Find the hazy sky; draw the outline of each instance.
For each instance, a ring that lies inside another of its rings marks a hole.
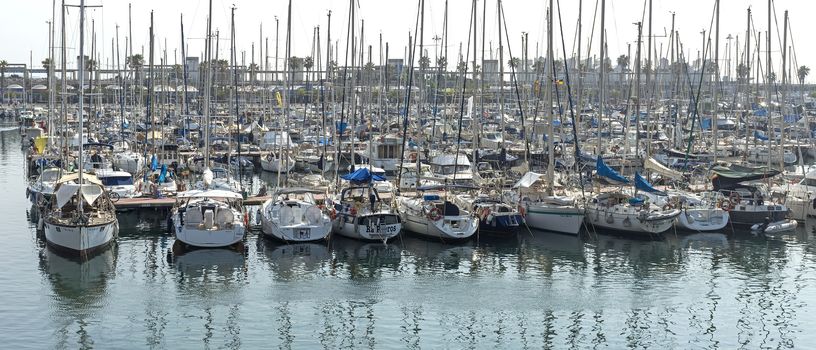
[[[190,50],[187,56],[199,56],[203,50],[208,0],[144,0],[132,2],[133,51],[148,53],[148,31],[150,11],[154,11],[157,64],[167,41],[168,61],[174,63],[174,51],[180,44],[180,14],[184,15],[185,33]],[[263,22],[263,36],[269,39],[270,66],[275,55],[275,16],[279,18],[280,32],[279,56],[284,58],[287,0],[213,0],[213,30],[221,29],[220,58],[228,58],[230,6],[235,5],[239,51],[246,51],[246,60],[251,62],[251,43],[256,42],[255,57],[258,62],[260,27]],[[35,66],[47,56],[48,38],[46,21],[50,21],[52,0],[2,0],[4,12],[0,30],[3,34],[0,57],[12,63],[28,63],[30,52]],[[378,35],[382,34],[384,42],[390,42],[390,58],[403,58],[409,31],[414,32],[418,0],[358,0],[357,18],[365,20],[365,42],[374,48],[373,62],[379,61]],[[676,28],[689,60],[696,59],[703,40],[702,31],[712,29],[714,0],[653,0],[653,31],[656,42],[654,50],[668,52],[667,34],[671,26],[671,11],[676,12]],[[319,26],[324,55],[328,10],[332,12],[331,39],[339,42],[339,63],[343,65],[346,43],[349,2],[344,0],[294,0],[292,11],[292,56],[311,56],[313,27]],[[816,1],[775,1],[772,51],[775,70],[781,69],[781,37],[784,10],[790,10],[792,42],[797,60],[794,65],[806,65],[816,68],[816,47],[807,42],[809,36],[807,21],[816,11]],[[529,32],[529,55],[543,54],[546,43],[546,1],[503,0],[512,55],[520,56],[521,32]],[[608,35],[609,56],[614,59],[627,51],[627,44],[632,43],[632,57],[637,33],[636,23],[641,20],[647,0],[607,0],[606,28]],[[90,38],[91,19],[95,21],[102,66],[111,55],[111,42],[118,24],[121,50],[128,35],[128,0],[88,0],[85,5],[100,5],[104,7],[87,10],[87,33]],[[746,9],[751,6],[756,30],[767,31],[767,1],[726,0],[722,2],[720,32],[720,58],[726,60],[726,36],[732,35],[732,53],[738,37],[743,52],[746,27]],[[460,41],[466,50],[472,0],[449,0],[448,61],[453,65],[459,52]],[[434,46],[433,36],[442,36],[445,0],[426,0],[424,44],[431,56],[445,48]],[[600,9],[596,17],[595,7],[600,8],[600,0],[583,0],[582,56],[586,57],[587,45],[594,19],[595,29],[590,55],[599,55]],[[579,0],[561,0],[561,13],[568,56],[574,53]],[[492,42],[494,50],[498,49],[497,0],[487,0],[486,40]],[[78,46],[78,9],[70,8],[67,22],[69,57],[76,57]],[[561,34],[556,20],[555,32],[556,54],[561,57]],[[483,0],[478,0],[479,14],[478,34],[481,38]],[[766,44],[764,32],[761,45],[764,52]],[[78,4],[79,0],[69,0],[68,4]],[[644,21],[643,34],[647,34],[647,25]],[[510,59],[505,50],[505,61]]]

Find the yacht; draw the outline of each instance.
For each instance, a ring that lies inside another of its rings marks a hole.
[[[342,176],[343,179],[349,181],[349,185],[342,190],[332,203],[333,207],[331,213],[333,221],[333,232],[345,237],[373,241],[373,240],[386,242],[400,233],[402,229],[402,223],[399,215],[395,213],[390,204],[384,199],[373,185],[372,181],[386,181],[383,177],[371,174],[367,168],[361,168],[352,173]]]
[[[101,182],[94,175],[73,173],[64,176],[56,182],[54,200],[52,200],[43,220],[45,236],[48,243],[57,248],[81,254],[87,254],[103,249],[111,243],[118,234],[118,222],[113,204],[105,191]]]
[[[177,239],[187,246],[202,248],[211,248],[228,247],[243,241],[245,234],[246,224],[243,212],[241,195],[234,192],[216,189],[182,191],[177,196],[176,203],[171,211],[172,229]]]
[[[543,174],[532,172],[528,172],[513,186],[513,190],[517,192],[517,198],[516,202],[524,214],[527,225],[535,229],[577,235],[580,231],[583,224],[585,212],[583,208],[578,205],[576,199],[560,189],[556,190],[559,194],[548,195],[541,182]]]
[[[128,198],[139,197],[142,193],[137,190],[131,173],[124,171],[118,171],[105,169],[96,170],[96,176],[102,183],[105,189],[114,201],[118,200],[120,198]]]
[[[260,210],[260,216],[263,233],[267,236],[285,242],[307,242],[327,239],[332,230],[332,222],[323,205],[317,203],[316,197],[324,192],[303,188],[290,188],[277,191],[272,197],[263,204]]]
[[[471,215],[469,211],[453,203],[446,198],[448,190],[457,188],[475,189],[471,187],[451,185],[446,186],[440,185],[417,188],[417,197],[399,197],[397,201],[397,207],[406,229],[426,237],[460,240],[465,240],[474,235],[479,226],[479,219]]]

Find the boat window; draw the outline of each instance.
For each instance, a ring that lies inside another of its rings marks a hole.
[[[804,180],[803,178],[803,183],[807,186],[816,186],[816,179],[805,178]]]
[[[113,177],[103,177],[99,178],[102,183],[106,186],[118,186],[133,185],[133,179],[129,176],[115,176]]]

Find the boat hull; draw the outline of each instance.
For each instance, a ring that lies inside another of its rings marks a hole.
[[[332,224],[333,232],[342,236],[355,239],[369,241],[386,241],[398,235],[402,230],[403,224],[398,215],[394,214],[372,214],[359,217],[353,216],[346,214],[338,214]]]
[[[525,208],[526,213],[525,220],[528,226],[536,229],[562,233],[576,235],[579,233],[584,221],[584,210],[580,208],[564,206],[555,207],[536,205],[527,205]]]
[[[465,240],[471,238],[475,233],[479,225],[478,219],[471,216],[442,216],[442,218],[436,221],[431,220],[424,215],[417,215],[409,213],[403,213],[402,217],[406,230],[413,232],[422,236],[452,240]]]
[[[118,234],[118,223],[116,219],[109,222],[92,226],[81,226],[67,225],[55,223],[45,220],[44,225],[44,231],[47,242],[56,248],[67,251],[86,254],[103,249],[109,245]]]
[[[720,231],[728,225],[730,216],[727,211],[720,209],[684,209],[680,215],[676,219],[677,228],[682,230],[699,232],[714,231]]]
[[[598,228],[628,233],[635,234],[660,234],[669,230],[673,225],[676,217],[680,214],[680,210],[676,209],[656,214],[650,214],[647,218],[642,218],[636,213],[621,210],[619,211],[605,209],[601,209],[590,206],[586,210],[586,222]]]

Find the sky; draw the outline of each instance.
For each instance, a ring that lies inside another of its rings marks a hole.
[[[156,63],[167,49],[168,63],[180,62],[180,17],[182,13],[189,56],[200,56],[204,46],[208,0],[144,0],[132,2],[133,51],[144,52],[147,60],[150,13],[154,12]],[[276,37],[276,16],[279,22],[279,60],[282,70],[287,26],[287,0],[212,0],[213,31],[220,30],[219,58],[229,58],[230,9],[234,4],[238,50],[242,52],[247,64],[252,62],[252,44],[255,43],[254,61],[260,61],[261,25],[265,42],[268,37],[270,66],[274,66]],[[52,19],[52,0],[1,0],[5,14],[0,22],[0,30],[3,34],[0,59],[13,63],[27,63],[31,60],[36,68],[48,54],[48,22]],[[364,20],[364,43],[373,47],[373,63],[379,63],[379,34],[390,47],[389,58],[404,58],[409,32],[414,32],[417,21],[418,0],[355,0],[357,35]],[[714,0],[653,0],[653,22],[654,51],[661,56],[667,55],[673,11],[686,57],[691,61],[697,58],[703,43],[703,29],[714,43],[713,25]],[[349,0],[293,0],[291,22],[291,56],[311,56],[314,28],[319,26],[321,50],[325,55],[327,15],[331,10],[331,40],[338,45],[339,64],[344,64],[349,20]],[[467,51],[472,0],[448,0],[448,46],[444,47],[432,39],[443,36],[445,0],[426,0],[423,45],[432,58],[447,49],[448,61],[453,68],[460,51]],[[503,0],[506,23],[504,61],[521,54],[521,37],[523,32],[529,33],[528,56],[535,57],[543,55],[546,49],[546,8],[549,1]],[[781,42],[784,10],[789,10],[791,24],[788,45],[793,46],[796,66],[805,65],[816,68],[816,46],[808,44],[807,20],[816,10],[816,1],[777,0],[773,2],[772,61],[777,72],[781,69]],[[762,60],[765,60],[768,1],[726,0],[720,4],[720,59],[725,70],[729,50],[733,61],[737,37],[743,52],[746,27],[746,10],[751,6],[755,30],[762,31]],[[104,67],[112,55],[118,24],[120,51],[124,55],[125,38],[128,34],[128,0],[86,0],[86,5],[102,5],[86,10],[86,38],[90,38],[92,21],[97,37],[97,51],[101,54],[100,65]],[[606,0],[606,24],[608,55],[613,61],[631,46],[633,57],[637,38],[636,22],[643,21],[643,36],[647,36],[648,24],[643,12],[648,0]],[[558,1],[554,2],[556,17],[554,36],[556,56],[561,56],[564,45],[568,56],[576,52],[576,34],[580,0],[560,0],[560,17]],[[591,38],[591,56],[599,56],[600,0],[583,0],[581,54],[584,58]],[[498,58],[499,31],[496,0],[477,0],[478,16],[477,35],[481,46],[482,22],[486,17],[485,30],[486,51],[492,42],[494,57]],[[69,8],[66,22],[69,66],[78,54],[79,8]],[[563,47],[559,27],[559,17],[563,27]],[[57,11],[57,37],[59,41],[59,11]],[[78,5],[79,0],[68,0],[67,4]],[[86,40],[86,52],[90,52],[90,40]],[[730,34],[732,38],[730,47],[727,38]]]

